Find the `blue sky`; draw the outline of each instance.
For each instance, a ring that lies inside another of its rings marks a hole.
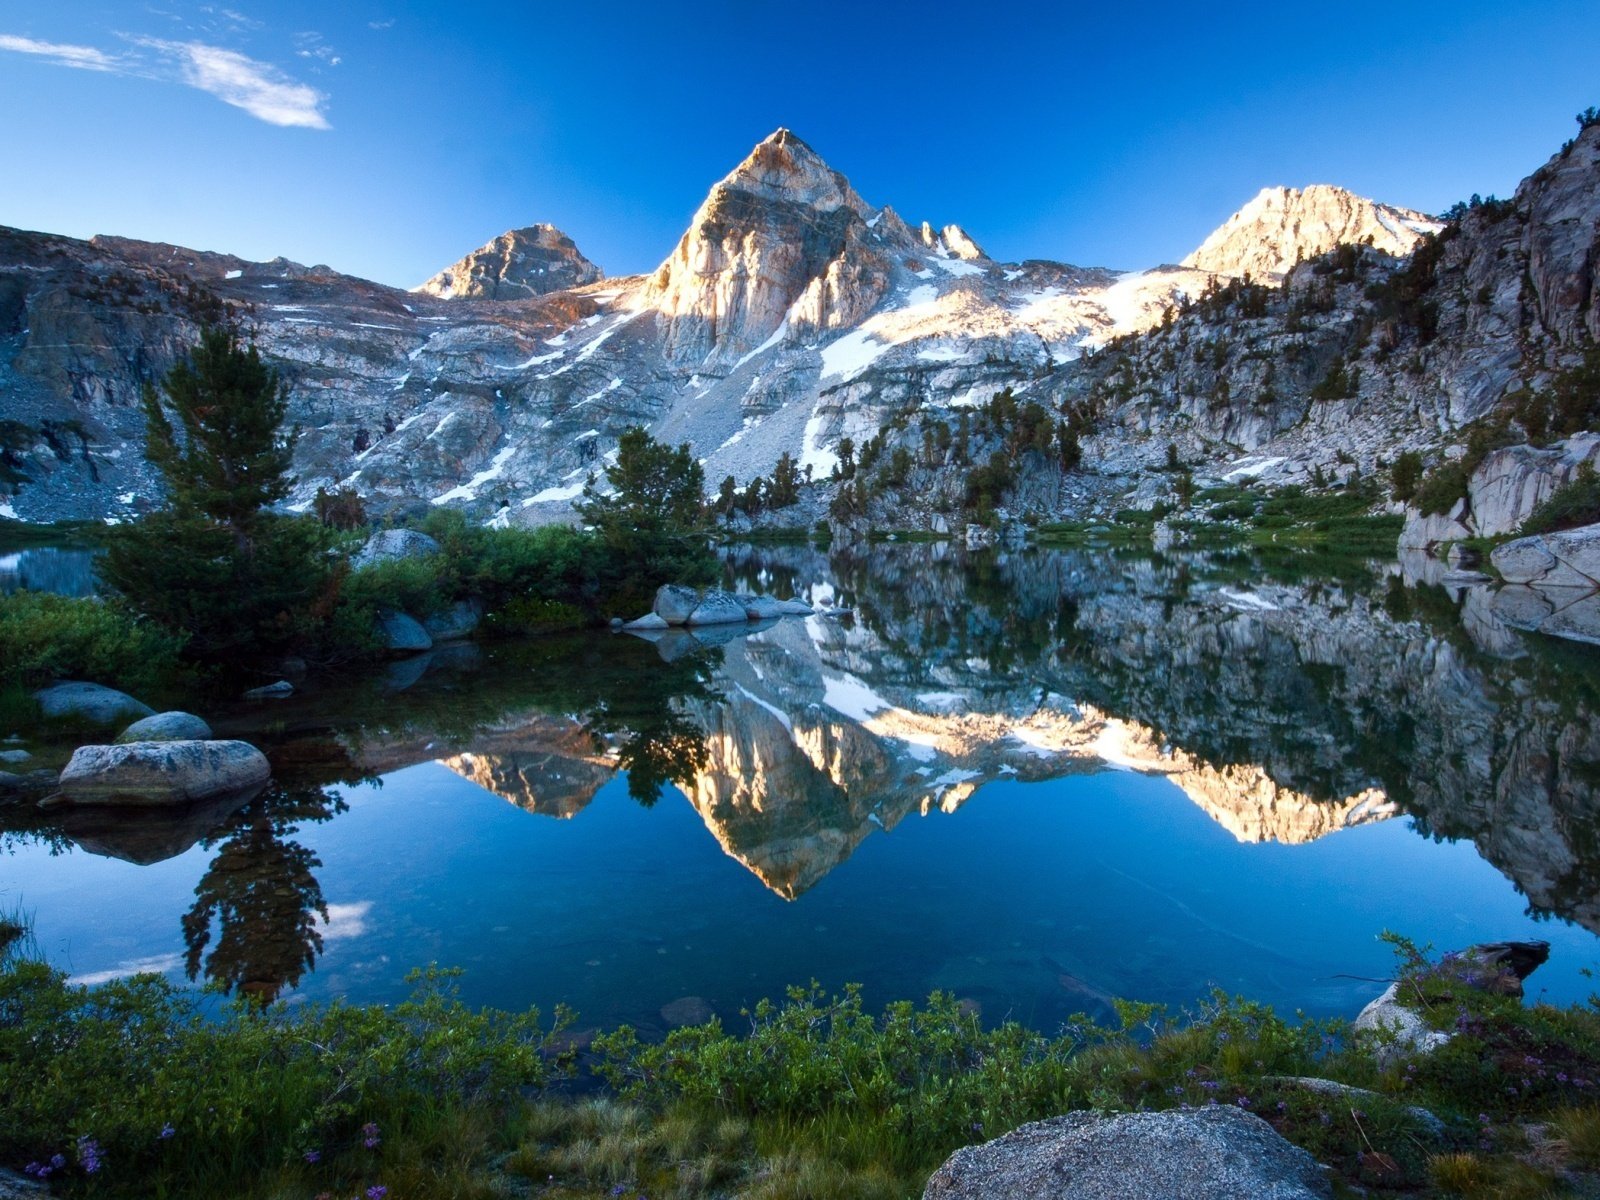
[[[0,5],[0,111],[7,112],[0,223],[79,236],[109,232],[264,258],[280,255],[408,287],[505,229],[544,220],[562,227],[610,274],[649,270],[667,255],[708,188],[777,125],[795,129],[873,204],[892,204],[907,220],[961,223],[996,258],[1048,257],[1091,266],[1138,267],[1178,259],[1263,185],[1332,182],[1386,201],[1436,211],[1473,192],[1506,194],[1575,130],[1573,113],[1600,100],[1600,5],[1591,0],[1434,4],[1009,4],[766,2],[558,4],[412,0],[57,2]]]

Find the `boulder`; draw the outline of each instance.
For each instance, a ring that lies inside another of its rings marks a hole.
[[[667,584],[659,588],[653,606],[653,612],[659,616],[669,625],[684,625],[700,601],[700,594],[697,589],[675,584]]]
[[[352,565],[359,570],[382,562],[413,558],[422,558],[443,552],[440,544],[429,535],[408,529],[389,529],[376,532],[352,559]]]
[[[283,699],[294,693],[294,685],[286,680],[280,680],[269,684],[250,689],[243,693],[242,698],[248,700]]]
[[[469,598],[455,603],[442,611],[428,615],[421,623],[424,629],[434,642],[458,640],[470,637],[481,621],[483,614],[483,604],[475,598]]]
[[[1555,611],[1539,628],[1540,633],[1593,644],[1600,644],[1600,593],[1591,592],[1576,602]]]
[[[389,651],[403,653],[426,651],[432,647],[433,639],[421,624],[405,613],[390,611],[378,614],[378,631],[384,648]]]
[[[1600,592],[1574,587],[1536,587],[1520,584],[1508,584],[1495,591],[1491,605],[1494,615],[1506,624],[1515,628],[1574,640],[1600,644]]]
[[[957,1150],[930,1178],[923,1200],[1199,1200],[1318,1200],[1332,1195],[1329,1181],[1312,1156],[1285,1140],[1266,1121],[1232,1105],[1219,1105],[1196,1109],[1104,1115],[1082,1112],[1028,1124],[990,1142]]]
[[[740,593],[735,596],[750,619],[757,620],[771,619],[784,615],[782,603],[769,595],[755,595]]]
[[[688,626],[718,625],[747,622],[749,615],[740,600],[732,593],[713,589],[705,592],[686,620]]]
[[[152,708],[120,691],[94,683],[69,681],[58,683],[35,692],[34,696],[45,718],[76,718],[100,725],[116,725],[155,714]]]
[[[10,750],[0,751],[0,763],[15,765],[25,763],[33,757],[29,751],[22,749],[12,749]]]
[[[1512,540],[1494,549],[1490,560],[1507,583],[1524,583],[1541,587],[1569,587],[1600,590],[1600,524]]]
[[[779,615],[811,615],[815,611],[810,605],[795,599],[778,601]]]
[[[64,800],[85,804],[156,805],[187,803],[259,787],[271,777],[266,757],[252,745],[238,741],[190,740],[83,746],[76,750],[60,777],[60,791]]]
[[[54,771],[40,768],[25,774],[18,774],[0,769],[0,800],[11,800],[42,797],[57,790],[58,774]]]
[[[1401,984],[1393,983],[1379,996],[1365,1006],[1352,1024],[1352,1032],[1370,1044],[1379,1067],[1386,1067],[1411,1054],[1426,1054],[1446,1044],[1452,1036],[1448,1033],[1430,1028],[1416,1011],[1402,1003],[1400,997]]]
[[[621,628],[634,631],[649,630],[660,630],[669,628],[668,622],[656,612],[651,612],[641,617],[623,624]]]
[[[116,739],[117,744],[146,741],[152,742],[198,740],[210,740],[214,735],[205,721],[195,715],[180,711],[168,711],[146,717],[128,726]]]

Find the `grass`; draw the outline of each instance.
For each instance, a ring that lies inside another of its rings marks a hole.
[[[108,527],[101,522],[79,521],[63,521],[48,523],[35,523],[0,517],[0,549],[6,552],[37,547],[60,548],[90,548],[104,543]]]

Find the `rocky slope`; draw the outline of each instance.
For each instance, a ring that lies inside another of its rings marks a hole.
[[[85,242],[11,230],[0,234],[0,482],[5,512],[28,519],[131,516],[157,500],[140,454],[139,385],[162,374],[204,321],[230,312],[248,324],[291,386],[291,416],[302,428],[294,506],[307,506],[318,487],[354,487],[377,514],[432,504],[461,505],[479,519],[524,523],[571,518],[570,504],[630,423],[697,448],[710,480],[755,478],[789,452],[818,483],[783,521],[809,523],[828,510],[841,442],[878,441],[879,468],[845,496],[844,523],[953,526],[971,516],[970,471],[999,452],[1016,468],[1002,499],[1012,512],[1072,516],[1152,503],[1169,492],[1168,446],[1203,480],[1330,481],[1383,472],[1403,448],[1442,462],[1472,426],[1553,377],[1594,334],[1600,127],[1591,127],[1520,186],[1515,198],[1466,210],[1436,234],[1423,216],[1323,186],[1263,191],[1181,265],[1125,274],[1040,260],[997,264],[958,226],[913,225],[864,199],[795,134],[779,129],[711,190],[675,249],[652,275],[606,279],[550,226],[508,233],[411,294],[278,259],[268,264],[108,237]],[[1083,451],[1079,464],[1015,446],[986,425],[981,406],[1006,388],[1053,420],[1070,421]]]
[[[1199,248],[1184,259],[1183,266],[1225,276],[1250,276],[1259,281],[1280,282],[1296,263],[1320,256],[1342,245],[1365,245],[1393,257],[1405,257],[1415,250],[1425,235],[1438,232],[1443,224],[1417,211],[1381,204],[1331,185],[1315,184],[1304,189],[1266,187],[1205,240]]]
[[[572,239],[550,224],[538,224],[527,228],[508,231],[429,279],[415,290],[443,299],[513,300],[529,298],[594,283],[604,278],[603,272],[583,256]]]

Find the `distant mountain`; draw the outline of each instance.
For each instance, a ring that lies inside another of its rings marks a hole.
[[[444,299],[512,300],[539,296],[600,281],[605,274],[581,254],[572,239],[551,224],[538,224],[525,228],[508,231],[429,279],[415,290]]]
[[[1438,233],[1443,224],[1421,213],[1375,202],[1335,186],[1316,184],[1303,189],[1266,187],[1183,260],[1183,266],[1212,273],[1280,282],[1296,262],[1313,259],[1341,245],[1366,245],[1397,258],[1409,255],[1427,234]]]
[[[788,452],[819,482],[782,521],[808,524],[829,513],[843,438],[878,457],[831,515],[842,531],[874,525],[954,526],[965,520],[969,473],[1000,453],[1009,473],[1002,499],[1008,511],[1066,518],[1151,503],[1171,486],[1161,467],[1172,444],[1200,478],[1380,473],[1399,447],[1443,448],[1463,426],[1571,354],[1575,336],[1594,321],[1595,217],[1600,205],[1594,128],[1524,184],[1514,201],[1447,225],[1333,188],[1267,189],[1179,265],[1128,273],[1043,260],[996,263],[957,225],[909,224],[890,207],[874,207],[797,135],[778,129],[712,188],[670,256],[650,275],[607,279],[552,226],[508,232],[411,293],[279,259],[265,265],[166,245],[0,231],[0,512],[30,519],[130,516],[158,501],[143,457],[139,386],[163,374],[205,321],[230,312],[245,322],[290,385],[290,417],[301,426],[294,507],[307,507],[318,487],[358,489],[376,514],[445,503],[498,523],[572,519],[571,503],[631,423],[694,446],[711,482],[764,475]],[[1049,417],[1025,447],[979,419],[982,405],[1005,388]],[[1083,460],[1069,471],[1056,460],[1053,423],[1072,421]],[[1349,396],[1326,383],[1335,363],[1354,366]]]

